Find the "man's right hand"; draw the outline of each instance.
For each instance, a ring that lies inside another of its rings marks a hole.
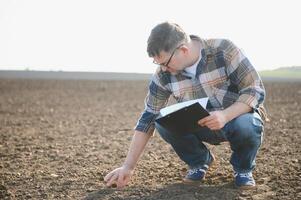
[[[131,177],[133,173],[133,169],[130,169],[124,166],[117,168],[109,173],[104,177],[104,181],[105,181],[107,186],[109,187],[113,185],[114,184],[116,184],[118,189],[122,188],[127,185],[127,184],[130,180]]]

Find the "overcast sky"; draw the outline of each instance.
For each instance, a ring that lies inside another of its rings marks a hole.
[[[155,67],[146,52],[146,41],[152,28],[157,24],[164,21],[172,21],[179,24],[190,34],[196,34],[203,38],[226,38],[231,40],[238,46],[242,48],[257,70],[270,69],[286,66],[301,66],[301,31],[300,26],[301,20],[300,3],[296,0],[276,0],[272,1],[254,0],[230,0],[224,1],[212,0],[208,1],[198,0],[153,0],[149,1],[137,0],[109,0],[105,1],[99,0],[0,0],[0,69],[60,70],[67,71],[100,71],[149,73],[154,72]]]

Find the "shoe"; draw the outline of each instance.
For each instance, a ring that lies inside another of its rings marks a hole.
[[[203,180],[204,180],[205,176],[206,173],[209,168],[213,163],[215,159],[213,155],[211,153],[210,155],[210,160],[208,165],[206,164],[200,167],[196,168],[189,169],[186,176],[184,177],[183,182],[186,183],[190,184],[199,183]]]
[[[237,173],[237,171],[234,175],[235,179],[235,185],[237,188],[244,189],[254,189],[256,185],[255,181],[252,175],[252,172],[246,173]]]

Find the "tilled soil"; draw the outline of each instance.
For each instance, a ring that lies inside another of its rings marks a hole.
[[[103,181],[104,176],[111,170],[121,165],[125,158],[133,132],[133,128],[144,107],[143,101],[147,91],[148,81],[111,81],[41,80],[13,80],[1,79],[0,85],[0,199],[156,199],[301,199],[301,114],[301,83],[267,82],[265,86],[267,91],[266,107],[269,113],[270,121],[265,126],[265,137],[257,158],[257,165],[254,175],[257,182],[257,189],[249,191],[242,191],[235,188],[233,184],[233,173],[229,161],[231,150],[227,143],[217,146],[207,145],[216,156],[217,160],[208,173],[205,181],[199,186],[191,186],[182,184],[181,180],[186,171],[186,166],[176,155],[170,146],[163,141],[156,133],[147,146],[147,148],[137,166],[129,186],[122,190],[106,187]]]

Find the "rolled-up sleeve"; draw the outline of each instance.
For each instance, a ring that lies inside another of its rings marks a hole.
[[[160,109],[164,107],[166,105],[171,94],[170,90],[168,90],[165,86],[160,83],[160,79],[158,75],[159,74],[154,74],[150,83],[147,95],[145,99],[145,108],[140,117],[134,129],[141,132],[148,133],[152,134],[155,128],[155,126],[154,122],[158,115],[159,115]]]
[[[239,98],[238,98],[237,102],[241,102],[247,104],[252,108],[256,110],[263,104],[265,97],[265,89],[262,81],[259,75],[249,60],[244,54],[240,48],[236,47],[231,41],[227,41],[229,44],[226,50],[226,56],[228,64],[227,71],[229,77],[232,83],[236,85],[238,89]]]

